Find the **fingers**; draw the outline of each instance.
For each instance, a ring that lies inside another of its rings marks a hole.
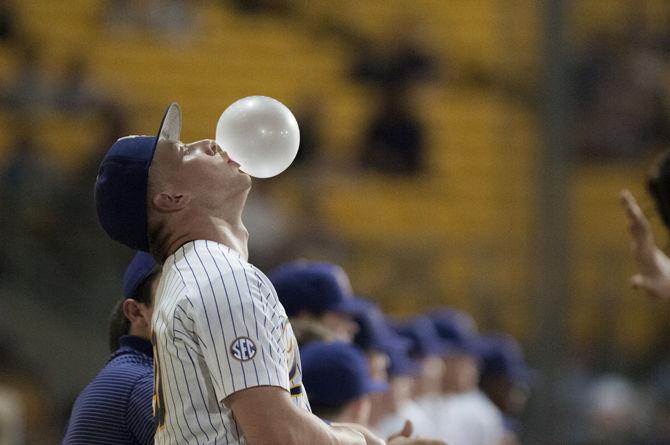
[[[399,435],[406,437],[410,437],[413,431],[413,425],[411,421],[410,420],[406,420],[402,430]]]
[[[635,221],[646,220],[635,198],[629,190],[625,189],[620,192],[620,196],[621,202],[630,218]]]
[[[630,281],[632,288],[638,290],[638,289],[642,289],[646,290],[650,287],[648,285],[647,280],[644,276],[640,274],[637,274],[632,277],[631,277]]]
[[[629,190],[625,189],[620,192],[620,200],[629,218],[631,224],[630,229],[634,236],[638,238],[649,236],[651,235],[649,223],[632,193]]]
[[[633,288],[637,290],[642,290],[652,297],[663,300],[667,300],[670,296],[667,289],[667,283],[665,288],[657,282],[641,274],[637,274],[632,277],[630,281]]]
[[[411,421],[409,420],[405,420],[403,427],[399,432],[394,434],[390,436],[388,440],[390,441],[396,438],[401,437],[410,437],[413,431],[413,425]]]

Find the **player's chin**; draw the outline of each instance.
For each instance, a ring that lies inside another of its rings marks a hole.
[[[250,187],[251,185],[252,179],[250,175],[240,170],[238,170],[238,175],[237,175],[243,183],[248,184]]]

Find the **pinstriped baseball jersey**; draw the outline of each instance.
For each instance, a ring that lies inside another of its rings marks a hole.
[[[154,411],[157,423],[155,444],[246,444],[245,439],[230,410],[222,401],[228,396],[242,389],[265,385],[282,387],[291,393],[294,404],[306,410],[311,410],[302,386],[302,372],[296,340],[284,310],[271,283],[262,272],[247,262],[234,250],[213,241],[197,240],[185,244],[165,261],[152,320],[155,370],[154,395]]]

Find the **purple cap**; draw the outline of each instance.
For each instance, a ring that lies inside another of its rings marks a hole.
[[[347,314],[352,314],[358,311],[359,307],[352,294],[348,278],[342,268],[334,264],[302,261],[295,261],[284,265],[274,270],[268,275],[288,316],[293,317],[304,311],[309,313],[318,315],[329,311]]]
[[[478,333],[473,319],[466,313],[450,309],[443,309],[427,314],[433,322],[437,332],[445,347],[445,355],[457,353],[479,356],[481,346]]]
[[[523,356],[522,348],[516,340],[510,336],[506,335],[488,335],[482,338],[481,355],[481,378],[484,379],[490,377],[504,376],[517,383],[528,383],[530,376],[530,372]]]
[[[422,315],[410,320],[395,323],[393,327],[396,332],[410,341],[410,353],[414,356],[419,357],[423,357],[431,355],[442,356],[448,352],[448,349],[442,341],[432,320],[427,316]]]
[[[330,406],[337,406],[348,402],[370,393],[388,391],[388,385],[384,382],[371,378],[367,360],[363,352],[350,343],[342,342],[312,342],[300,350],[303,374],[302,378],[309,399],[312,403]]]
[[[125,298],[136,298],[139,288],[145,281],[149,277],[159,270],[159,267],[151,255],[142,251],[138,251],[133,258],[125,271],[123,279],[123,294]]]
[[[101,163],[95,185],[95,195],[96,207],[100,224],[111,238],[133,249],[149,251],[147,219],[147,190],[149,170],[158,142],[164,140],[179,141],[181,126],[181,113],[178,104],[172,103],[167,109],[160,126],[157,136],[127,136],[119,139],[110,147]]]
[[[405,348],[405,351],[409,346],[409,341],[397,334],[389,325],[384,315],[377,305],[368,299],[362,298],[357,298],[359,309],[353,316],[358,325],[359,329],[354,338],[354,343],[366,352],[372,350],[386,353],[399,348]]]
[[[417,362],[411,358],[409,353],[410,345],[408,344],[405,346],[398,346],[389,348],[385,351],[389,358],[389,363],[388,372],[389,376],[415,376],[420,373],[420,368]]]

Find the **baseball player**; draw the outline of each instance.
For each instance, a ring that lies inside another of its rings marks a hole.
[[[444,347],[438,336],[432,321],[428,317],[420,316],[410,321],[391,325],[395,331],[409,342],[407,352],[402,348],[389,349],[390,366],[388,371],[392,388],[397,389],[388,393],[393,396],[387,405],[395,407],[377,422],[375,430],[383,434],[387,434],[398,429],[405,419],[409,419],[413,423],[415,433],[421,436],[428,437],[435,436],[438,428],[431,417],[423,409],[417,400],[434,397],[440,395],[444,365],[442,357]],[[409,359],[417,364],[416,375],[412,374],[414,370]],[[415,378],[410,380],[407,376]]]
[[[506,431],[507,443],[518,443],[517,435],[520,431],[520,423],[519,418],[523,411],[529,395],[530,387],[530,372],[523,356],[523,352],[520,345],[513,337],[502,334],[490,334],[482,338],[480,377],[479,385],[483,393],[498,407],[502,414]]]
[[[151,403],[153,384],[152,346],[149,340],[152,308],[152,296],[158,283],[159,269],[152,257],[148,253],[140,252],[135,255],[124,276],[124,298],[114,311],[110,325],[110,344],[113,354],[103,369],[78,397],[74,405],[63,443],[67,445],[100,445],[153,444],[155,425]]]
[[[163,265],[152,321],[155,375],[153,403],[157,425],[155,444],[382,444],[382,440],[348,426],[329,426],[311,413],[302,383],[300,357],[291,325],[271,283],[262,272],[247,262],[247,232],[240,218],[252,182],[214,141],[204,140],[187,144],[180,142],[181,113],[177,103],[167,109],[157,137],[133,136],[121,138],[113,144],[102,161],[95,188],[97,210],[101,224],[110,237],[130,247],[151,252]]]
[[[268,274],[271,281],[277,292],[278,296],[290,319],[293,326],[297,329],[306,325],[316,325],[325,329],[331,338],[339,340],[351,342],[358,328],[352,316],[360,310],[360,305],[353,296],[348,276],[342,268],[334,264],[328,263],[304,261],[295,261],[280,266]]]
[[[425,412],[435,414],[434,422],[439,426],[440,437],[452,443],[467,445],[498,445],[505,440],[505,434],[502,415],[498,409],[478,388],[481,343],[473,320],[467,313],[449,309],[442,309],[429,314],[439,336],[448,350],[443,356],[445,361],[445,371],[443,377],[443,398],[437,406],[423,406]]]
[[[322,418],[339,422],[352,422],[368,426],[370,417],[371,403],[370,394],[388,391],[389,385],[385,382],[371,377],[368,363],[363,351],[352,344],[343,341],[327,342],[316,341],[307,345],[301,350],[303,358],[306,385],[315,414]]]

